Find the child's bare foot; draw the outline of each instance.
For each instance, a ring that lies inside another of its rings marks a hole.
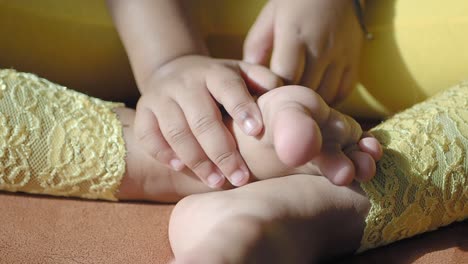
[[[189,196],[178,203],[173,212],[170,222],[169,233],[171,245],[176,258],[176,263],[301,263],[309,263],[318,259],[352,252],[358,247],[364,226],[364,219],[371,205],[358,187],[337,187],[324,178],[307,175],[294,175],[265,181],[256,182],[240,188],[227,191]]]
[[[375,173],[375,161],[379,159],[381,155],[380,145],[373,137],[362,137],[362,131],[359,125],[352,119],[328,107],[316,93],[309,89],[298,86],[287,86],[270,91],[259,98],[258,102],[264,118],[265,130],[261,137],[255,138],[246,135],[229,120],[226,121],[230,127],[237,141],[239,150],[254,176],[258,179],[265,179],[299,173],[321,175],[325,175],[334,183],[340,185],[349,184],[355,177],[359,180],[369,180]],[[212,191],[188,170],[177,172],[171,171],[153,159],[137,146],[132,127],[135,114],[133,110],[121,108],[116,110],[122,123],[127,150],[127,172],[122,182],[119,195],[120,199],[134,199],[173,202],[191,194]],[[232,187],[226,184],[223,188]]]
[[[355,120],[329,107],[317,93],[305,87],[299,86],[284,86],[268,92],[259,98],[258,103],[264,119],[265,128],[264,133],[260,138],[264,145],[274,148],[276,152],[275,157],[268,157],[270,163],[264,162],[259,164],[271,166],[278,159],[290,168],[295,168],[304,165],[295,170],[289,169],[289,173],[297,172],[311,174],[324,175],[337,185],[348,185],[355,179],[362,181],[367,181],[375,175],[375,163],[382,155],[382,150],[377,140],[369,135],[364,135],[360,126]],[[258,151],[252,147],[258,148],[258,144],[254,144],[254,139],[244,138],[238,129],[233,128],[237,138],[242,140],[238,142],[241,153],[252,171],[257,172],[256,176],[261,179],[275,176],[271,174],[257,173],[263,169],[258,167]]]

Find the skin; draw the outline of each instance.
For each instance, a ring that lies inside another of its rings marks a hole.
[[[246,161],[238,150],[236,139],[224,124],[218,105],[222,105],[243,133],[250,136],[259,136],[265,129],[260,109],[250,93],[259,95],[270,89],[280,86],[283,80],[289,83],[300,83],[316,90],[328,102],[336,102],[348,94],[355,81],[362,35],[353,12],[351,2],[346,0],[320,1],[297,0],[293,2],[276,0],[268,2],[250,31],[245,44],[245,62],[211,58],[194,21],[188,16],[182,0],[139,1],[107,0],[108,6],[127,52],[140,91],[142,95],[137,106],[134,130],[136,141],[150,157],[176,171],[189,170],[208,186],[215,189],[224,185],[227,179],[233,186],[241,186],[252,180]],[[272,50],[271,71],[259,64],[265,64],[270,50]],[[298,157],[290,157],[294,162]]]
[[[339,185],[348,185],[354,179],[361,181],[371,180],[375,173],[375,163],[382,156],[382,150],[376,139],[362,133],[360,126],[352,119],[334,110],[326,105],[319,95],[307,88],[298,86],[286,86],[267,92],[258,99],[259,108],[264,116],[265,130],[260,136],[255,138],[245,135],[233,121],[226,117],[225,123],[236,139],[240,152],[250,169],[253,181],[262,180],[296,174],[324,175],[328,177],[329,181]],[[133,129],[135,113],[132,109],[120,108],[116,110],[122,123],[127,150],[127,169],[118,193],[118,198],[126,200],[147,200],[165,202],[175,202],[186,196],[196,193],[208,192],[213,190],[204,184],[189,170],[175,172],[155,161],[138,145]],[[215,190],[229,189],[233,186],[227,183]]]
[[[217,104],[221,104],[245,133],[251,136],[257,136],[263,129],[261,114],[247,88],[249,81],[262,88],[275,88],[280,80],[265,68],[238,61],[217,60],[210,57],[199,33],[194,27],[195,23],[184,12],[183,1],[169,0],[154,1],[150,0],[133,1],[119,0],[108,0],[108,5],[130,60],[136,80],[142,96],[138,104],[135,123],[135,133],[138,143],[155,159],[179,172],[187,167],[210,187],[217,188],[224,184],[225,178],[238,187],[248,182],[250,176],[246,165],[236,148],[234,139],[224,125]],[[251,71],[264,73],[250,75]],[[259,77],[250,81],[248,76]]]
[[[358,76],[358,67],[363,39],[363,35],[353,5],[353,1],[345,0],[270,0],[266,4],[248,33],[244,46],[244,60],[251,63],[269,66],[272,71],[283,78],[286,83],[303,85],[315,90],[330,104],[334,104],[342,100],[352,91]]]
[[[233,187],[227,184],[214,193],[189,171],[175,172],[152,160],[138,145],[132,127],[135,111],[125,108],[115,109],[122,123],[127,149],[127,169],[118,193],[118,198],[124,200],[144,200],[174,202],[186,197],[176,205],[170,220],[169,235],[176,263],[305,263],[353,251],[358,247],[364,226],[364,219],[370,207],[369,201],[356,184],[341,188],[332,183],[339,183],[335,176],[344,169],[349,172],[348,179],[368,180],[375,175],[375,163],[382,156],[382,150],[376,139],[364,134],[355,121],[327,106],[320,96],[306,87],[286,86],[267,92],[259,98],[258,104],[264,118],[265,130],[258,138],[246,136],[228,117],[225,122],[236,139],[241,153],[251,169],[251,173],[257,181],[240,188],[222,191]],[[332,173],[329,180],[318,175],[327,171]],[[337,159],[327,163],[316,163],[317,159]],[[333,145],[329,151],[321,151],[323,146]],[[308,160],[305,164],[297,167],[303,160]]]
[[[337,256],[354,252],[359,246],[364,227],[364,220],[370,208],[370,201],[356,184],[349,187],[337,187],[322,177],[315,177],[311,175],[299,174],[254,183],[233,190],[195,195],[185,198],[177,204],[172,213],[169,228],[170,241],[175,257],[174,263],[182,264],[187,263],[225,264],[244,263],[289,263],[308,264],[331,259]]]

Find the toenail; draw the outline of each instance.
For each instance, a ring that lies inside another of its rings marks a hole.
[[[211,173],[207,178],[208,185],[212,188],[217,188],[219,184],[220,184],[224,177],[217,173]]]
[[[230,179],[232,184],[236,186],[240,186],[242,184],[246,177],[247,176],[246,173],[241,170],[236,170],[235,172],[231,174]]]

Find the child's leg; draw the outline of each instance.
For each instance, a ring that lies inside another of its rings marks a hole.
[[[2,122],[0,164],[2,168],[0,176],[0,189],[10,191],[20,191],[32,193],[99,199],[136,199],[171,202],[190,194],[211,191],[188,172],[178,173],[172,172],[144,153],[137,145],[132,130],[134,110],[118,107],[122,105],[107,102],[72,91],[31,74],[19,73],[12,70],[1,70],[0,75],[1,96],[0,101],[0,118]],[[355,122],[324,105],[319,104],[314,108],[313,102],[320,102],[311,90],[300,87],[284,87],[268,93],[260,102],[262,110],[267,118],[264,136],[257,139],[246,136],[236,127],[232,128],[238,142],[240,150],[255,176],[259,179],[277,177],[294,173],[327,171],[335,160],[345,160],[347,171],[354,173],[353,161],[359,171],[366,170],[368,177],[372,176],[374,167],[371,155],[357,150],[350,151],[349,160],[342,152],[342,148],[359,140],[361,131]],[[320,151],[320,146],[327,146],[329,142],[340,143],[330,150],[331,155],[296,169],[283,165],[276,153],[286,153],[285,157],[292,156],[301,163],[307,160],[311,152]],[[313,123],[318,134],[309,134],[306,125]],[[289,145],[301,145],[306,147],[290,149]],[[291,126],[299,132],[290,134]],[[321,138],[320,133],[328,135]],[[301,100],[306,100],[303,107]]]
[[[75,197],[112,200],[123,199],[139,199],[163,201],[175,201],[188,194],[207,191],[197,180],[186,175],[171,175],[167,169],[147,156],[136,146],[131,127],[133,123],[134,110],[123,108],[123,104],[109,103],[68,89],[31,74],[17,72],[13,70],[0,70],[0,190]]]
[[[377,168],[377,174],[374,179],[361,185],[367,194],[367,199],[360,188],[338,188],[321,178],[299,175],[255,183],[239,189],[224,192],[193,196],[183,200],[177,205],[171,218],[170,238],[178,263],[237,263],[262,262],[271,263],[269,257],[280,263],[301,263],[321,257],[351,252],[359,247],[362,250],[386,244],[468,218],[468,82],[447,91],[394,117],[374,129],[373,133],[384,144],[384,155]],[[361,244],[357,243],[362,235]]]

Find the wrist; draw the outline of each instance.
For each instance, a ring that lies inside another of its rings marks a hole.
[[[147,64],[141,67],[134,67],[134,73],[138,88],[142,95],[147,90],[146,87],[150,86],[156,76],[161,76],[166,75],[163,73],[169,70],[165,70],[174,62],[185,57],[204,57],[209,55],[202,51],[187,51],[185,52],[181,51],[176,54],[172,54],[171,56],[167,56],[163,59],[157,60]]]
[[[138,88],[141,94],[145,94],[146,90],[147,90],[155,84],[169,76],[175,72],[180,71],[180,67],[188,62],[189,59],[193,60],[205,58],[209,57],[207,53],[201,52],[197,52],[193,51],[195,52],[180,53],[171,57],[167,57],[165,61],[155,62],[152,64],[147,65],[145,72],[140,70],[138,75],[136,78]]]

